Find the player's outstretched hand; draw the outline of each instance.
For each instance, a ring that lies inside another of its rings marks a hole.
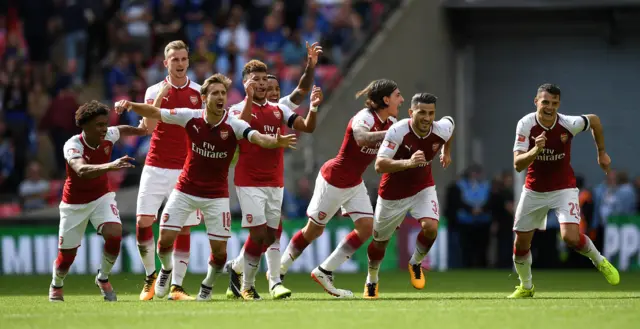
[[[440,162],[443,168],[445,168],[445,169],[450,165],[451,161],[451,156],[448,154],[444,154],[444,153],[440,155]]]
[[[285,148],[296,149],[297,138],[295,134],[283,135],[280,134],[280,129],[278,129],[276,135],[276,142],[277,146],[281,148]]]
[[[423,151],[419,150],[412,155],[410,159],[411,168],[415,168],[417,167],[426,165],[427,162],[424,154]]]
[[[605,152],[603,152],[598,154],[598,160],[597,158],[598,163],[602,169],[606,174],[608,174],[610,170],[611,159],[609,155]]]
[[[252,100],[256,87],[257,83],[251,77],[244,83],[244,87],[248,100]]]
[[[313,107],[317,107],[322,103],[323,99],[323,93],[321,88],[314,85],[312,89],[311,95],[310,98],[311,106]]]
[[[538,148],[538,152],[541,152],[544,147],[546,143],[547,138],[545,137],[546,132],[542,132],[540,135],[535,138],[535,144]]]
[[[126,111],[129,110],[130,106],[130,102],[126,100],[121,100],[117,102],[116,102],[114,107],[117,114],[121,114]]]
[[[111,163],[111,167],[113,170],[117,170],[125,168],[135,168],[135,166],[131,163],[129,162],[134,160],[134,158],[130,157],[127,155],[115,160]]]
[[[306,42],[306,44],[308,59],[313,67],[317,64],[319,55],[320,55],[324,52],[323,51],[321,45],[320,47],[318,42],[316,42],[311,45],[310,46],[308,42]]]

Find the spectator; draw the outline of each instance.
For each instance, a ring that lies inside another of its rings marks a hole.
[[[241,84],[242,78],[242,69],[247,60],[246,54],[250,45],[250,36],[248,31],[241,22],[238,17],[233,16],[228,19],[227,27],[220,32],[218,43],[221,53],[218,58],[217,65],[219,71],[232,77],[235,82]]]
[[[303,40],[301,39],[299,30],[297,30],[292,33],[282,49],[282,55],[283,61],[285,65],[300,65],[305,56],[307,52],[305,44]]]
[[[264,26],[256,34],[256,40],[254,45],[256,48],[256,57],[267,58],[273,55],[280,52],[286,41],[286,39],[284,35],[279,21],[274,15],[270,15],[264,18]]]
[[[154,32],[154,53],[160,53],[166,44],[174,40],[179,40],[183,39],[183,28],[180,13],[174,6],[171,0],[162,0],[159,8],[155,16],[153,28]]]
[[[48,132],[53,143],[57,169],[56,174],[63,175],[66,162],[62,150],[66,141],[74,135],[80,132],[79,128],[75,125],[75,112],[79,106],[75,93],[68,86],[63,87],[55,98],[51,102],[40,125],[40,129]]]
[[[19,194],[21,201],[23,211],[35,210],[43,208],[47,206],[47,199],[49,192],[49,182],[42,177],[40,164],[34,161],[28,164],[26,179],[19,185]]]
[[[145,0],[122,0],[120,19],[126,26],[127,35],[131,37],[132,43],[138,46],[146,58],[150,56],[151,52],[151,34],[150,23],[153,17]]]
[[[216,57],[216,53],[212,52],[207,41],[206,37],[200,37],[196,42],[196,46],[194,52],[191,56],[191,61],[196,62],[200,62],[204,61],[210,69],[214,68]],[[204,81],[202,80],[193,80],[196,81]]]
[[[496,267],[501,268],[508,268],[512,267],[513,225],[515,207],[514,203],[513,180],[513,173],[509,170],[502,173],[502,175],[493,180],[491,188],[492,188],[491,196],[488,207],[492,217],[492,235],[494,235],[497,243],[497,252]]]
[[[14,152],[13,147],[10,136],[6,128],[4,121],[0,121],[0,191],[4,193],[11,191],[13,182],[11,180],[14,169]]]
[[[489,242],[491,222],[491,218],[488,209],[488,204],[490,193],[490,185],[482,176],[482,171],[480,166],[474,165],[468,169],[467,174],[457,182],[459,193],[460,202],[457,203],[461,206],[457,211],[457,219],[461,234],[460,239],[462,250],[463,264],[467,267],[487,267],[487,254]]]
[[[64,39],[65,43],[67,60],[75,62],[74,69],[75,67],[73,82],[76,87],[82,85],[84,78],[84,71],[86,63],[86,55],[84,52],[87,46],[88,32],[89,23],[95,18],[89,12],[84,4],[74,0],[66,0],[66,6],[60,6],[58,15],[62,18],[62,28],[64,32]]]

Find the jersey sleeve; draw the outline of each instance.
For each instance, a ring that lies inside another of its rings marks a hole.
[[[449,116],[445,116],[438,121],[436,123],[436,127],[437,129],[436,134],[442,138],[445,142],[449,140],[451,137],[453,133],[455,128],[455,124],[453,118]]]
[[[250,141],[250,136],[257,132],[256,130],[252,129],[248,123],[242,120],[232,116],[229,116],[229,123],[234,131],[236,138],[239,140],[244,138]]]
[[[566,127],[574,136],[581,132],[585,131],[590,129],[590,122],[586,115],[582,115],[578,116],[564,116],[563,121],[566,123],[567,127]]]
[[[240,115],[242,111],[244,106],[244,102],[241,103],[237,104],[236,104],[230,107],[229,110],[229,114],[230,116],[238,118]]]
[[[78,158],[82,158],[83,152],[83,146],[79,139],[75,137],[73,137],[66,142],[63,147],[64,156],[67,162],[68,162],[73,159]]]
[[[366,111],[361,111],[355,115],[351,123],[351,128],[353,129],[362,128],[366,130],[366,131],[370,131],[374,125],[375,123],[374,118],[368,110]]]
[[[116,127],[109,127],[106,134],[105,139],[115,144],[119,139],[120,137],[120,132],[118,128]]]
[[[153,104],[154,101],[156,96],[157,96],[157,90],[156,85],[155,85],[148,87],[146,90],[144,98],[146,104]]]
[[[172,124],[181,125],[179,126],[185,127],[188,121],[195,117],[202,115],[202,110],[196,110],[184,108],[179,108],[175,109],[161,109],[161,121],[165,123]]]
[[[278,103],[286,106],[293,110],[294,110],[299,106],[297,105],[291,101],[290,96],[289,94],[288,96],[280,98],[279,102]]]
[[[515,142],[513,150],[514,152],[519,151],[525,152],[529,150],[530,142],[530,135],[531,127],[529,127],[524,119],[521,119],[517,125],[516,131]]]
[[[384,140],[379,149],[377,156],[387,158],[393,159],[397,151],[402,143],[404,136],[398,131],[398,127],[393,126],[386,132]]]
[[[293,109],[286,105],[279,102],[278,106],[281,110],[283,114],[282,116],[282,120],[289,128],[293,128],[293,125],[295,121],[298,116],[293,110]]]

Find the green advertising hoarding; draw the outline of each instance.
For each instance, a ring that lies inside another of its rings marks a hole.
[[[603,255],[621,271],[640,270],[640,216],[621,216],[608,218],[605,229],[604,246]]]
[[[57,257],[58,227],[56,221],[40,221],[39,223],[27,222],[0,223],[0,275],[9,275],[50,274],[53,260]],[[347,218],[338,217],[328,223],[323,235],[311,244],[291,268],[291,272],[309,272],[318,265],[332,252],[335,247],[353,228],[353,222]],[[414,220],[408,219],[397,232],[389,245],[381,270],[406,269],[406,264],[415,245],[415,235],[419,229]],[[71,269],[71,273],[84,274],[96,273],[100,262],[103,243],[102,237],[95,234],[95,230],[89,225],[75,261]],[[114,267],[114,273],[122,272],[145,273],[138,255],[133,220],[124,219],[125,232],[123,237],[121,253]],[[192,228],[191,251],[189,266],[189,273],[206,273],[210,251],[204,225]],[[431,253],[435,256],[426,260],[425,265],[441,270],[446,269],[446,248],[440,248],[441,241],[446,246],[446,229],[442,227],[438,240]],[[339,268],[339,272],[364,272],[367,268],[366,244],[356,252],[356,254]],[[228,242],[229,260],[238,254],[248,234],[247,230],[240,229],[238,220],[233,222],[232,235]],[[284,250],[293,234],[305,225],[306,219],[284,221],[281,239],[281,250]],[[159,236],[155,225],[155,237]],[[266,268],[263,260],[261,267]]]

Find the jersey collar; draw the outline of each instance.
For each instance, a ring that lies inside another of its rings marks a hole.
[[[255,101],[252,101],[252,103],[258,106],[263,107],[269,103],[269,102],[265,97],[265,102],[262,104],[259,103]],[[244,100],[245,102],[247,101],[247,97],[245,96]]]
[[[545,127],[538,119],[538,116],[536,111],[535,115],[535,119],[537,124],[545,130],[548,131],[553,129],[558,121],[559,115],[560,114],[556,113],[556,117],[554,122],[550,128]]]
[[[187,78],[185,84],[181,86],[177,86],[172,83],[169,77],[170,76],[166,76],[165,78],[165,82],[169,83],[172,87],[178,89],[182,89],[186,87],[190,84],[190,80],[188,76],[185,78]]]
[[[412,121],[411,118],[408,122],[409,127],[412,132],[417,138],[421,139],[425,139],[428,137],[429,137],[432,132],[433,128],[433,123],[431,124],[430,129],[428,134],[423,137],[419,136],[415,131],[413,128],[412,123]]]
[[[213,126],[212,128],[218,127],[226,118],[228,113],[227,110],[225,110],[222,117],[221,118],[219,122],[214,125]],[[204,110],[203,109],[202,114],[203,112],[202,117],[206,124],[208,125],[209,123],[206,118],[206,110]]]
[[[84,131],[82,131],[81,134],[81,138],[83,145],[87,147],[92,150],[94,150],[98,147],[95,148],[89,145],[86,141],[86,137]]]

